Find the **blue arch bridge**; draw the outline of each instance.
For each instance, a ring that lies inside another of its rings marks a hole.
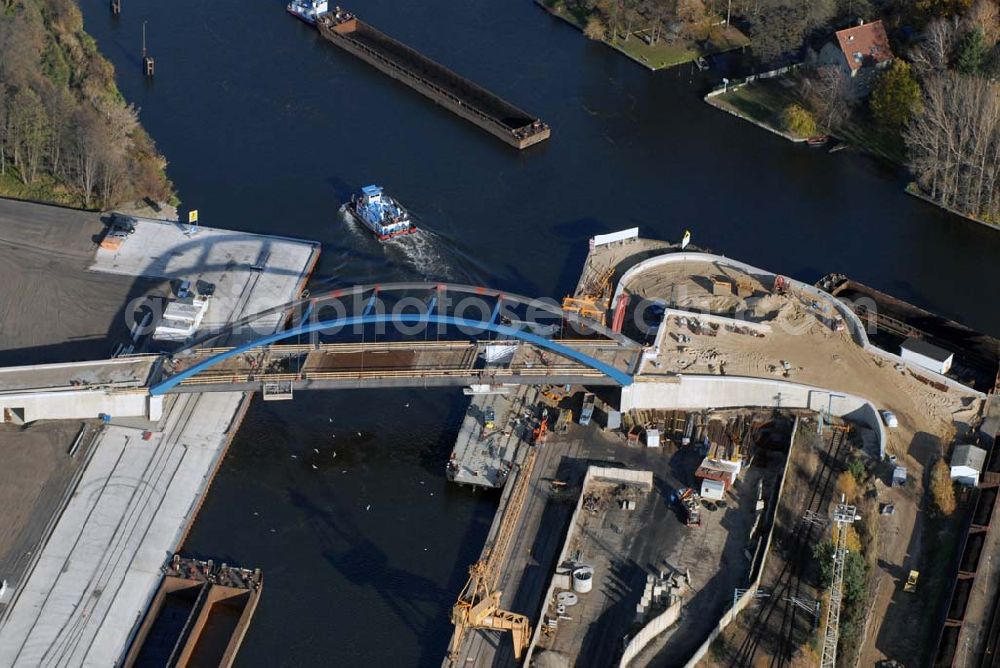
[[[376,387],[415,387],[514,384],[573,384],[629,386],[641,360],[642,345],[597,321],[564,309],[554,300],[534,299],[489,288],[441,283],[390,283],[359,286],[312,295],[235,321],[212,331],[163,357],[154,371],[149,394],[247,390],[262,390],[266,399],[290,398],[294,390]]]

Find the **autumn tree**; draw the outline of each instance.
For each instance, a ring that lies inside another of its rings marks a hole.
[[[164,173],[165,162],[139,124],[136,110],[124,102],[115,87],[113,67],[98,53],[95,42],[84,33],[82,15],[74,0],[4,0],[0,14],[0,174],[13,173],[21,182],[43,197],[46,192],[62,203],[71,197],[88,207],[98,204],[109,207],[124,199],[148,196],[161,200],[170,198],[172,188]]]
[[[584,31],[584,34],[589,38],[593,40],[604,40],[606,29],[602,20],[597,15],[593,15],[588,18]]]
[[[996,0],[977,0],[969,10],[965,18],[966,23],[973,28],[977,27],[981,30],[987,45],[995,45],[1000,38],[1000,6]]]
[[[942,515],[949,516],[956,510],[956,502],[953,483],[950,477],[950,470],[944,459],[940,458],[935,463],[931,472],[931,493],[936,508]]]
[[[817,125],[815,120],[810,112],[800,105],[796,104],[792,104],[785,108],[782,114],[783,125],[788,132],[795,136],[804,138],[815,135],[817,131]]]
[[[801,2],[797,0],[759,0],[759,7],[749,18],[753,52],[762,62],[769,63],[794,58],[801,52],[808,34],[819,27],[828,25],[837,12],[836,0],[812,0],[808,2]]]
[[[946,17],[957,16],[965,12],[971,6],[971,0],[916,0],[913,4],[917,19],[927,21]]]
[[[921,102],[921,91],[918,83],[912,74],[910,65],[903,60],[896,58],[888,68],[881,72],[876,81],[869,99],[869,106],[876,121],[884,128],[897,132],[901,130],[915,113],[919,111]]]
[[[29,185],[34,182],[38,174],[49,138],[51,129],[46,111],[38,95],[31,88],[20,88],[10,97],[6,115],[8,123],[8,135],[13,151],[13,162],[23,183]]]

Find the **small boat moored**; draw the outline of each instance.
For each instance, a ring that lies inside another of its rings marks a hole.
[[[382,188],[376,185],[369,185],[362,188],[360,196],[353,196],[348,208],[353,215],[380,240],[384,241],[394,237],[415,232],[417,228],[410,219],[409,213],[391,197],[384,193]]]
[[[286,7],[287,11],[310,25],[315,25],[318,19],[329,11],[328,4],[328,0],[292,0]]]

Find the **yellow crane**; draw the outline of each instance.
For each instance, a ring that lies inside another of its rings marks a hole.
[[[449,650],[449,663],[453,666],[457,662],[466,631],[472,629],[507,631],[511,633],[515,659],[520,660],[530,644],[532,628],[527,616],[502,609],[500,604],[502,592],[496,589],[501,567],[505,559],[519,521],[520,516],[530,485],[531,476],[537,452],[535,446],[528,446],[528,451],[515,480],[513,489],[493,543],[484,553],[484,557],[472,565],[469,570],[469,578],[452,609],[451,620],[455,628]],[[545,419],[537,431],[544,430]]]
[[[525,615],[503,610],[500,605],[502,592],[491,590],[487,562],[479,561],[470,567],[470,577],[457,602],[452,610],[452,621],[455,627],[449,654],[452,663],[456,662],[466,629],[473,628],[511,632],[515,659],[520,660],[527,649],[531,639],[531,624]]]

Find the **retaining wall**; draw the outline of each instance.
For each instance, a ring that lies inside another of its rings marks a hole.
[[[887,437],[884,425],[875,406],[865,398],[840,392],[831,398],[831,392],[827,389],[781,380],[734,376],[680,375],[657,381],[643,375],[633,385],[622,388],[620,410],[624,412],[634,409],[690,409],[756,407],[795,408],[824,412],[829,408],[832,414],[869,427],[877,436],[879,456],[884,457]]]
[[[620,668],[624,668],[656,637],[678,621],[683,604],[683,600],[679,600],[652,619],[632,638],[626,647],[619,663]]]
[[[5,395],[0,395],[0,416],[6,408],[19,415],[18,421],[29,423],[37,420],[76,419],[86,419],[95,418],[102,414],[118,417],[149,417],[149,403],[146,388],[135,390],[111,392],[103,390],[87,390],[52,392],[39,392]]]

